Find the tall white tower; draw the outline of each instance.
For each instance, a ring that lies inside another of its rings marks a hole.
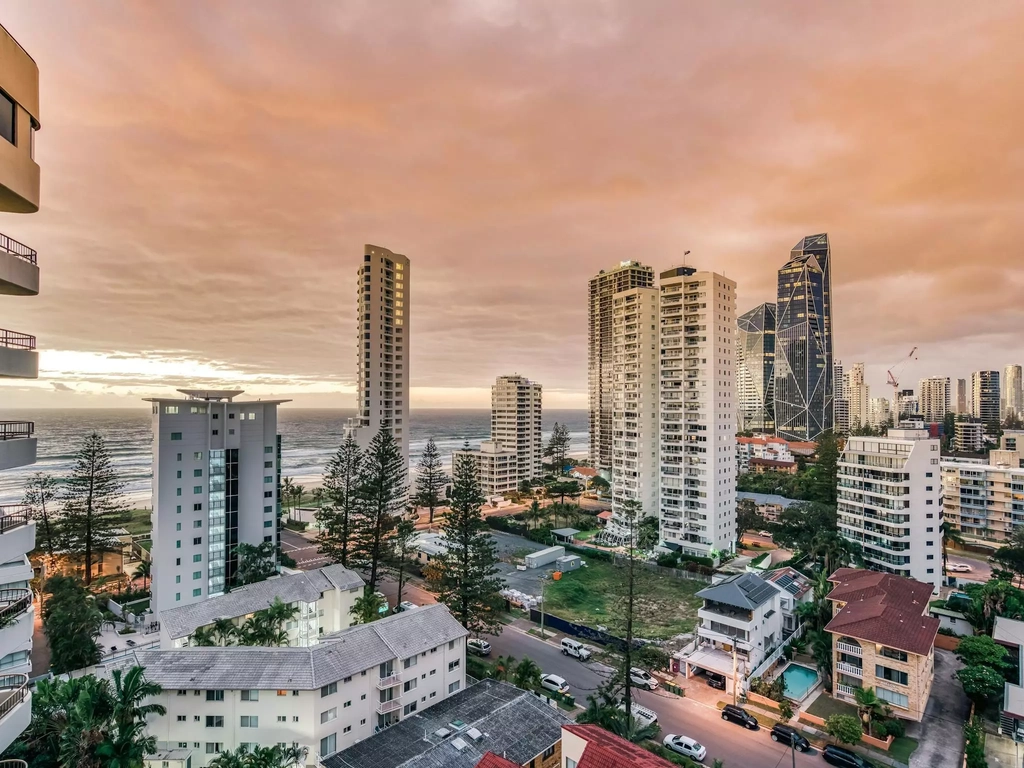
[[[517,456],[516,469],[516,483],[542,476],[542,386],[518,374],[499,376],[492,388],[491,441],[500,444],[504,449],[515,451]]]

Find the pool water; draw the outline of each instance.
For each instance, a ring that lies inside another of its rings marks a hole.
[[[785,685],[784,692],[786,696],[798,702],[802,700],[816,683],[818,679],[818,675],[816,671],[804,666],[790,663],[784,670],[782,674]]]

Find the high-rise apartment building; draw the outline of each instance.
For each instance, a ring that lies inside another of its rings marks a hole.
[[[867,424],[876,429],[884,427],[892,420],[894,424],[898,420],[893,417],[890,401],[886,398],[869,398]]]
[[[844,367],[841,361],[835,360],[833,367],[833,374],[834,396],[833,400],[834,424],[835,431],[840,434],[849,434],[850,428],[850,402],[849,381],[844,372]]]
[[[623,261],[615,268],[601,272],[589,280],[588,347],[589,432],[591,465],[610,477],[613,455],[613,311],[613,296],[617,293],[636,288],[651,288],[654,284],[653,268],[634,261]]]
[[[29,585],[34,573],[27,556],[35,547],[35,525],[26,506],[0,506],[0,610],[4,619],[0,635],[0,669],[4,670],[0,686],[0,752],[6,750],[30,724],[33,697],[28,686],[34,619],[33,597]],[[0,212],[33,213],[39,209],[40,170],[34,159],[34,136],[39,127],[39,77],[37,64],[7,31],[0,25]],[[0,294],[7,296],[37,296],[39,289],[39,272],[36,250],[0,233]],[[34,379],[39,375],[35,337],[19,331],[0,329],[0,378]],[[33,421],[0,421],[0,470],[23,467],[35,463],[37,447]]]
[[[542,477],[543,442],[542,437],[542,388],[540,384],[517,374],[499,376],[492,387],[491,440],[499,444],[505,449],[514,451],[517,457],[516,474],[517,482]]]
[[[660,468],[660,512],[662,541],[679,546],[683,553],[700,556],[736,548],[735,383],[736,283],[721,275],[688,267],[676,267],[660,274],[661,391]]]
[[[232,584],[238,565],[236,549],[239,544],[257,545],[270,541],[277,550],[280,509],[280,438],[277,431],[277,406],[287,400],[238,401],[241,390],[179,390],[186,398],[151,398],[153,421],[153,479],[152,484],[153,560],[152,603],[157,616],[164,610],[201,601],[224,592]]]
[[[405,468],[409,463],[409,422],[410,263],[408,258],[384,248],[367,244],[364,250],[363,264],[358,269],[357,305],[358,373],[357,406],[360,413],[346,423],[346,435],[353,437],[364,451],[381,428],[391,431],[402,452]]]
[[[955,390],[952,398],[954,407],[954,411],[956,415],[969,415],[971,411],[970,406],[970,398],[967,379],[954,379]]]
[[[634,288],[614,294],[612,304],[612,448],[612,516],[601,538],[608,543],[619,544],[628,540],[629,530],[620,525],[623,506],[631,500],[639,503],[644,516],[658,516],[658,504],[659,366],[658,291],[654,288]],[[663,429],[681,429],[681,425],[664,422]]]
[[[841,535],[862,545],[864,559],[870,568],[916,579],[933,585],[933,591],[938,592],[942,576],[942,486],[939,439],[930,437],[922,422],[908,422],[890,431],[886,437],[850,437],[846,444],[838,464],[838,522]]]
[[[1015,416],[1020,417],[1024,409],[1024,394],[1022,394],[1022,369],[1020,365],[1011,364],[1006,366],[1003,373],[1002,390],[1002,417]]]
[[[913,389],[904,389],[899,391],[897,399],[898,411],[897,416],[900,418],[917,416],[919,412],[919,406],[918,399]]]
[[[775,345],[776,305],[772,303],[764,303],[739,316],[736,353],[736,382],[738,429],[744,431],[774,433],[775,427],[774,409]]]
[[[870,388],[865,379],[865,363],[855,363],[847,375],[847,384],[846,388],[849,404],[849,421],[851,430],[871,424],[870,402],[871,404]]]
[[[946,414],[951,412],[951,378],[935,376],[919,380],[919,409],[922,420],[926,423],[937,423],[942,422]]]
[[[777,436],[796,441],[813,441],[823,431],[833,428],[833,355],[830,246],[827,233],[804,237],[792,250],[789,261],[778,271],[778,286],[774,397]]]
[[[972,373],[971,381],[971,415],[986,424],[1000,420],[1000,375],[998,371],[979,371]]]

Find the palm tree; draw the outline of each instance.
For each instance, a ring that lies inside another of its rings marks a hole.
[[[290,768],[305,760],[307,751],[305,748],[293,747],[282,747],[278,745],[268,747],[257,746],[245,756],[244,768]]]
[[[869,687],[865,688],[858,687],[854,689],[854,695],[858,712],[869,736],[871,736],[871,723],[875,715],[883,714],[885,707],[885,702],[878,698],[873,688]]]
[[[541,508],[538,500],[534,499],[530,506],[526,511],[524,515],[527,522],[528,529],[531,521],[535,523],[540,521],[546,514],[545,510]]]
[[[616,710],[617,716],[612,721],[610,730],[620,737],[634,744],[638,744],[653,738],[658,734],[659,728],[655,722],[643,725],[633,716]]]
[[[142,702],[160,694],[163,688],[158,684],[146,679],[143,667],[135,666],[122,675],[122,670],[116,669],[112,672],[113,690],[113,719],[119,730],[125,730],[135,723],[145,724],[145,719],[151,715],[166,715],[166,709],[162,704]]]
[[[222,752],[209,763],[209,768],[246,768],[247,765],[248,751],[246,747],[238,747],[234,752]]]
[[[291,489],[291,493],[293,501],[292,506],[293,511],[301,502],[302,497],[305,492],[304,486],[295,484]]]
[[[493,678],[501,680],[507,680],[509,676],[514,671],[516,660],[512,655],[499,656],[495,662],[493,670]]]
[[[948,548],[951,543],[961,547],[965,546],[965,541],[962,536],[960,531],[953,527],[950,521],[946,520],[941,523],[940,527],[942,538],[942,561],[943,575],[946,571],[948,558]]]
[[[142,560],[136,570],[135,577],[143,577],[143,589],[148,588],[148,583],[152,576],[152,560]]]
[[[189,645],[193,647],[211,647],[217,644],[215,640],[213,631],[208,627],[198,627],[192,634],[189,639]]]
[[[113,732],[109,732],[105,740],[96,748],[96,756],[104,758],[102,765],[106,768],[136,768],[143,764],[144,757],[156,751],[156,736],[146,735],[144,722],[134,722],[126,727],[119,727]]]
[[[293,478],[289,477],[282,478],[280,494],[286,501],[291,499],[293,490],[295,486]],[[289,505],[289,512],[288,517],[291,519],[290,501],[288,501]]]
[[[222,617],[215,620],[212,626],[212,633],[216,638],[219,645],[224,646],[230,645],[232,640],[237,636],[238,629],[230,618]]]
[[[523,689],[528,689],[539,684],[542,675],[540,667],[530,658],[524,657],[516,666],[512,674],[514,684]]]

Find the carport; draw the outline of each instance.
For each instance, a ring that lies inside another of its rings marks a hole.
[[[571,543],[576,535],[580,533],[579,530],[571,528],[560,528],[552,531],[552,534],[559,543]]]

